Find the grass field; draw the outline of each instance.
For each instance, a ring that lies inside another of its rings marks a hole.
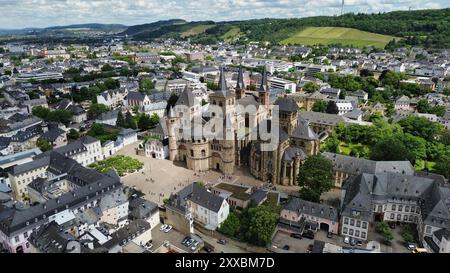
[[[235,27],[237,26],[233,27],[227,32],[221,36],[222,39],[226,41],[227,41],[231,40],[235,38],[241,34],[240,31],[239,27]]]
[[[396,37],[368,32],[350,28],[334,27],[307,27],[305,29],[286,39],[280,42],[283,44],[302,44],[306,45],[325,44],[323,45],[331,44],[335,44],[339,43],[343,45],[359,47],[372,46],[382,48],[391,40]]]
[[[214,26],[215,25],[198,25],[182,33],[181,32],[181,37],[187,37],[196,35],[200,34],[204,32],[208,29]]]

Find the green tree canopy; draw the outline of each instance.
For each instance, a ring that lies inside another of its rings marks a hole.
[[[229,236],[234,237],[236,236],[240,229],[240,221],[238,217],[235,212],[230,212],[227,218],[221,225],[219,228],[219,232]]]
[[[326,101],[322,100],[318,100],[313,104],[312,111],[316,112],[320,112],[325,113],[327,110],[328,103]]]
[[[304,163],[300,170],[300,174],[298,177],[298,183],[301,188],[300,193],[301,198],[314,202],[319,202],[321,194],[330,190],[334,185],[333,175],[332,168],[332,162],[321,155],[314,155],[307,158]]]
[[[46,152],[52,150],[53,148],[53,147],[47,140],[43,139],[38,139],[36,143],[36,145],[42,152]]]

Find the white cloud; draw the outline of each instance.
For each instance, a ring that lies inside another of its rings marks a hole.
[[[340,12],[341,0],[195,0],[102,0],[0,0],[0,28],[40,27],[80,23],[118,23],[129,25],[152,22],[165,19],[180,18],[188,20],[212,20],[216,21],[249,19],[254,18],[265,18],[302,17],[320,15],[334,15]],[[399,9],[438,8],[448,6],[447,0],[345,0],[345,12],[379,12]]]

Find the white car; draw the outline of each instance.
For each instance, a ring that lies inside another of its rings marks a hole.
[[[412,244],[409,244],[407,248],[408,250],[412,250],[416,249],[416,246]]]
[[[191,249],[192,251],[196,251],[195,250],[199,244],[199,243],[200,242],[196,241],[192,244]]]
[[[347,235],[344,239],[344,243],[346,244],[349,244],[350,243],[350,239]]]
[[[170,226],[169,224],[164,230],[165,233],[168,233],[172,228],[171,224]]]
[[[160,227],[160,231],[164,231],[168,226],[169,225],[165,224]]]

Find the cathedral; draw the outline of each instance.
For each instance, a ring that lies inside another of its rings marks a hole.
[[[240,67],[235,88],[228,88],[223,68],[220,68],[218,91],[211,91],[209,95],[209,104],[202,106],[187,87],[179,97],[175,105],[169,109],[165,122],[168,130],[169,144],[169,159],[173,161],[184,162],[189,169],[200,172],[212,169],[219,171],[227,175],[233,175],[236,166],[247,166],[254,177],[266,182],[285,185],[295,185],[295,179],[299,172],[299,168],[307,156],[319,153],[319,140],[317,136],[311,129],[307,121],[301,118],[298,113],[298,106],[293,100],[279,97],[275,104],[278,108],[279,119],[277,123],[271,123],[273,107],[270,103],[270,96],[266,71],[263,72],[261,82],[256,91],[247,90],[244,81],[242,66]],[[278,126],[279,137],[274,148],[269,151],[261,149],[266,141],[259,138],[258,133],[262,124],[269,126]],[[252,109],[252,111],[242,111],[242,109]]]

